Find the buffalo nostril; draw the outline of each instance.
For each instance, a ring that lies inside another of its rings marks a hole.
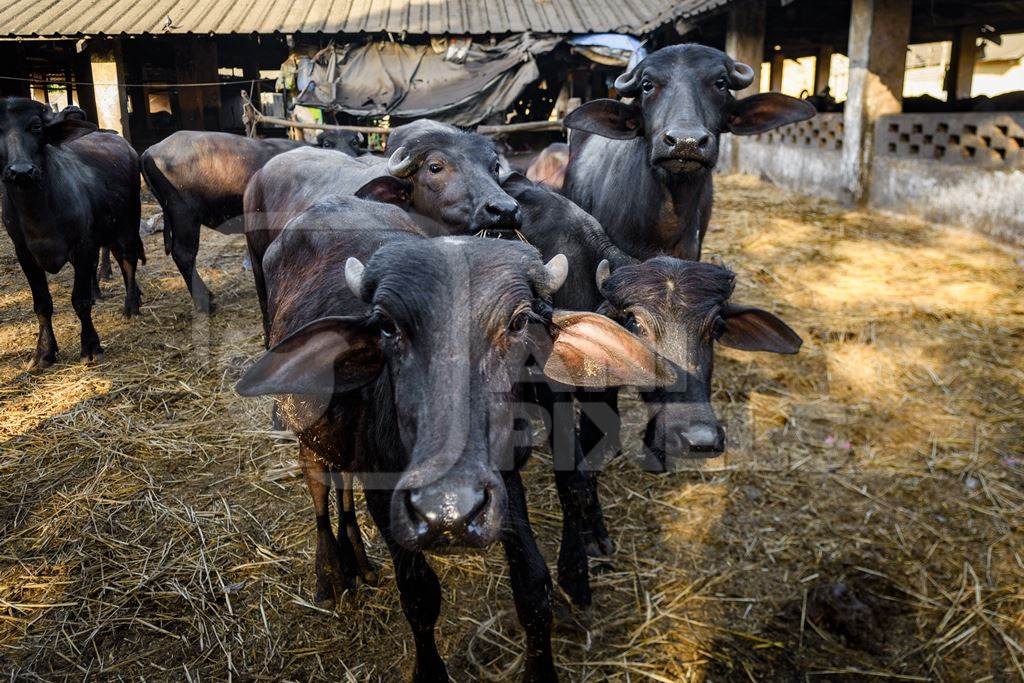
[[[482,492],[482,495],[477,503],[464,518],[467,527],[470,525],[482,514],[489,504],[491,499],[491,494],[490,489],[485,487]]]
[[[670,146],[675,146],[678,142],[677,138],[670,133],[668,132],[663,134],[663,139],[666,144]]]
[[[697,142],[699,148],[703,150],[710,144],[711,138],[710,134],[705,134],[699,138]]]
[[[429,515],[425,514],[417,507],[415,498],[418,497],[414,492],[405,490],[405,506],[410,519],[415,523],[421,524],[429,526],[430,522]]]

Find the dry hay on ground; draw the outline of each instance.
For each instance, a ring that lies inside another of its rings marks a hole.
[[[609,564],[595,564],[595,606],[586,631],[563,625],[556,634],[556,659],[565,680],[1015,680],[1024,676],[1024,566],[1021,519],[1024,502],[1024,275],[1020,256],[976,235],[796,197],[748,178],[725,178],[721,184],[708,251],[741,273],[738,298],[779,311],[807,341],[797,358],[723,352],[715,382],[715,405],[727,423],[732,449],[726,457],[667,476],[644,475],[633,460],[643,415],[633,401],[626,410],[627,455],[613,462],[601,482],[607,517],[619,551]],[[143,317],[128,324],[119,317],[121,285],[108,283],[95,320],[108,351],[104,364],[78,365],[77,323],[69,304],[69,271],[53,279],[62,362],[46,372],[27,375],[18,368],[33,346],[35,323],[27,290],[7,240],[0,243],[0,670],[18,678],[272,679],[399,680],[411,672],[410,640],[388,569],[379,588],[362,588],[334,613],[311,607],[313,537],[308,500],[289,447],[267,436],[269,403],[239,400],[230,390],[234,379],[261,347],[251,276],[241,269],[242,241],[206,231],[199,259],[220,306],[213,319],[193,316],[181,281],[156,234],[146,240],[151,263],[142,269]],[[446,595],[438,639],[456,680],[497,678],[517,669],[522,648],[499,549],[486,554],[435,560]],[[542,454],[527,469],[531,513],[549,565],[556,555],[560,516],[548,463]],[[367,527],[371,553],[381,564],[386,554],[375,532]]]

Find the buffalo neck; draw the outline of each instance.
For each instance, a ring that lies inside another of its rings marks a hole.
[[[713,191],[712,173],[710,169],[704,169],[682,176],[660,173],[666,176],[665,184],[671,211],[663,211],[662,222],[650,236],[655,242],[658,252],[687,260],[700,260],[701,246],[703,237],[710,219]],[[649,257],[657,254],[650,253],[645,255]]]
[[[642,260],[665,254],[686,259],[698,260],[700,240],[710,217],[712,190],[712,172],[706,169],[685,175],[673,175],[651,166],[646,143],[643,138],[616,140],[591,136],[586,139],[580,158],[571,162],[566,194],[599,221],[614,244],[630,256]],[[601,179],[598,183],[590,184],[585,177],[592,173]]]

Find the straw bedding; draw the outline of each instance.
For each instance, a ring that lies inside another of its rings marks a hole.
[[[978,235],[800,198],[749,178],[721,178],[708,253],[741,273],[737,299],[765,306],[787,318],[807,342],[797,358],[720,352],[713,399],[731,440],[728,456],[661,477],[641,473],[635,461],[644,413],[634,400],[626,401],[627,450],[601,479],[606,515],[619,552],[608,562],[595,562],[595,606],[590,614],[561,614],[555,637],[556,660],[564,680],[812,680],[1003,681],[1024,679],[1024,259]],[[193,315],[182,281],[155,234],[146,240],[151,263],[142,269],[143,316],[129,323],[120,318],[121,282],[106,283],[94,317],[108,354],[99,366],[78,364],[78,326],[70,305],[70,270],[52,278],[61,361],[48,371],[26,375],[19,367],[34,346],[35,322],[27,289],[8,240],[0,240],[0,669],[13,679],[298,680],[403,680],[411,673],[411,643],[388,566],[380,587],[362,587],[332,613],[311,606],[313,537],[309,502],[289,444],[269,435],[269,402],[238,399],[230,387],[261,346],[251,275],[241,269],[243,241],[204,231],[199,264],[220,305],[212,319]],[[485,554],[434,559],[445,590],[438,642],[456,680],[501,679],[518,671],[522,646],[499,547]],[[546,455],[542,451],[526,471],[532,518],[549,565],[556,556],[560,514]],[[370,554],[384,566],[386,550],[366,523]]]

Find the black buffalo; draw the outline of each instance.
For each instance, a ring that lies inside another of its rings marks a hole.
[[[147,149],[141,156],[143,176],[163,211],[165,252],[171,255],[187,285],[195,306],[199,311],[210,312],[213,306],[210,292],[195,267],[202,224],[226,234],[237,234],[243,232],[243,196],[246,186],[256,171],[272,158],[285,152],[307,146],[304,142],[285,139],[259,139],[219,132],[179,131]],[[318,145],[350,155],[357,154],[358,137],[354,133],[326,131],[318,137]]]
[[[752,82],[754,70],[716,49],[694,44],[667,47],[654,52],[614,82],[619,94],[633,101],[602,99],[586,103],[565,117],[565,126],[573,130],[570,139],[570,160],[563,192],[600,222],[614,243],[635,257],[646,258],[660,253],[698,261],[712,210],[712,171],[718,160],[720,135],[725,132],[742,135],[753,134],[814,116],[814,108],[809,103],[777,93],[764,93],[737,100],[730,91],[747,87]]]
[[[676,458],[708,458],[723,453],[726,435],[710,403],[715,343],[745,350],[795,354],[802,340],[783,321],[768,312],[733,302],[734,274],[722,266],[662,256],[642,261],[631,257],[613,244],[596,220],[565,197],[514,174],[502,184],[523,209],[522,233],[544,255],[565,253],[571,265],[566,283],[552,296],[555,307],[599,312],[619,322],[673,364],[676,382],[639,392],[650,416],[643,437],[647,470],[666,471]],[[553,420],[549,438],[556,469],[556,483],[563,508],[563,531],[558,563],[560,584],[576,604],[585,606],[591,603],[587,555],[606,555],[612,551],[597,494],[596,476],[604,460],[618,449],[619,421],[616,390],[574,392],[582,410],[578,431],[571,393],[541,391],[540,402]]]
[[[53,307],[45,273],[57,274],[69,261],[75,269],[71,303],[81,323],[81,359],[88,361],[98,361],[104,352],[91,317],[94,283],[100,247],[109,247],[121,268],[126,289],[124,315],[138,315],[142,299],[136,281],[137,262],[145,262],[144,248],[139,236],[140,202],[139,158],[128,143],[112,132],[98,130],[75,110],[57,115],[43,104],[24,98],[0,99],[0,165],[4,187],[3,221],[15,247],[16,255],[32,290],[34,310],[40,323],[36,349],[28,364],[30,368],[50,366],[56,359],[58,348],[52,325]]]
[[[422,552],[486,546],[500,539],[507,555],[516,611],[527,634],[525,680],[548,681],[556,678],[550,647],[551,580],[531,531],[518,469],[527,451],[519,447],[530,431],[518,429],[516,388],[528,356],[540,356],[545,373],[558,380],[586,385],[589,377],[608,384],[608,374],[627,383],[651,383],[667,377],[650,348],[607,319],[591,313],[563,314],[552,310],[551,295],[565,280],[567,265],[563,256],[545,264],[536,250],[522,243],[466,237],[427,238],[400,208],[343,194],[326,194],[297,212],[258,256],[265,272],[270,348],[242,378],[237,389],[244,395],[274,394],[287,426],[299,436],[301,464],[313,499],[317,532],[317,600],[326,603],[369,573],[360,549],[351,542],[352,515],[342,518],[335,536],[328,515],[329,484],[335,474],[362,472],[368,509],[390,552],[404,610],[413,632],[416,651],[415,681],[448,681],[445,665],[436,648],[433,631],[441,606],[441,585]]]
[[[253,176],[245,195],[246,230],[255,281],[265,320],[265,290],[260,256],[287,222],[328,194],[356,196],[398,204],[407,210],[420,229],[431,235],[490,233],[509,233],[519,227],[521,218],[518,204],[499,186],[500,158],[491,140],[447,125],[429,121],[420,121],[395,129],[389,148],[393,150],[388,157],[364,156],[354,159],[307,148],[288,152],[275,158]]]

